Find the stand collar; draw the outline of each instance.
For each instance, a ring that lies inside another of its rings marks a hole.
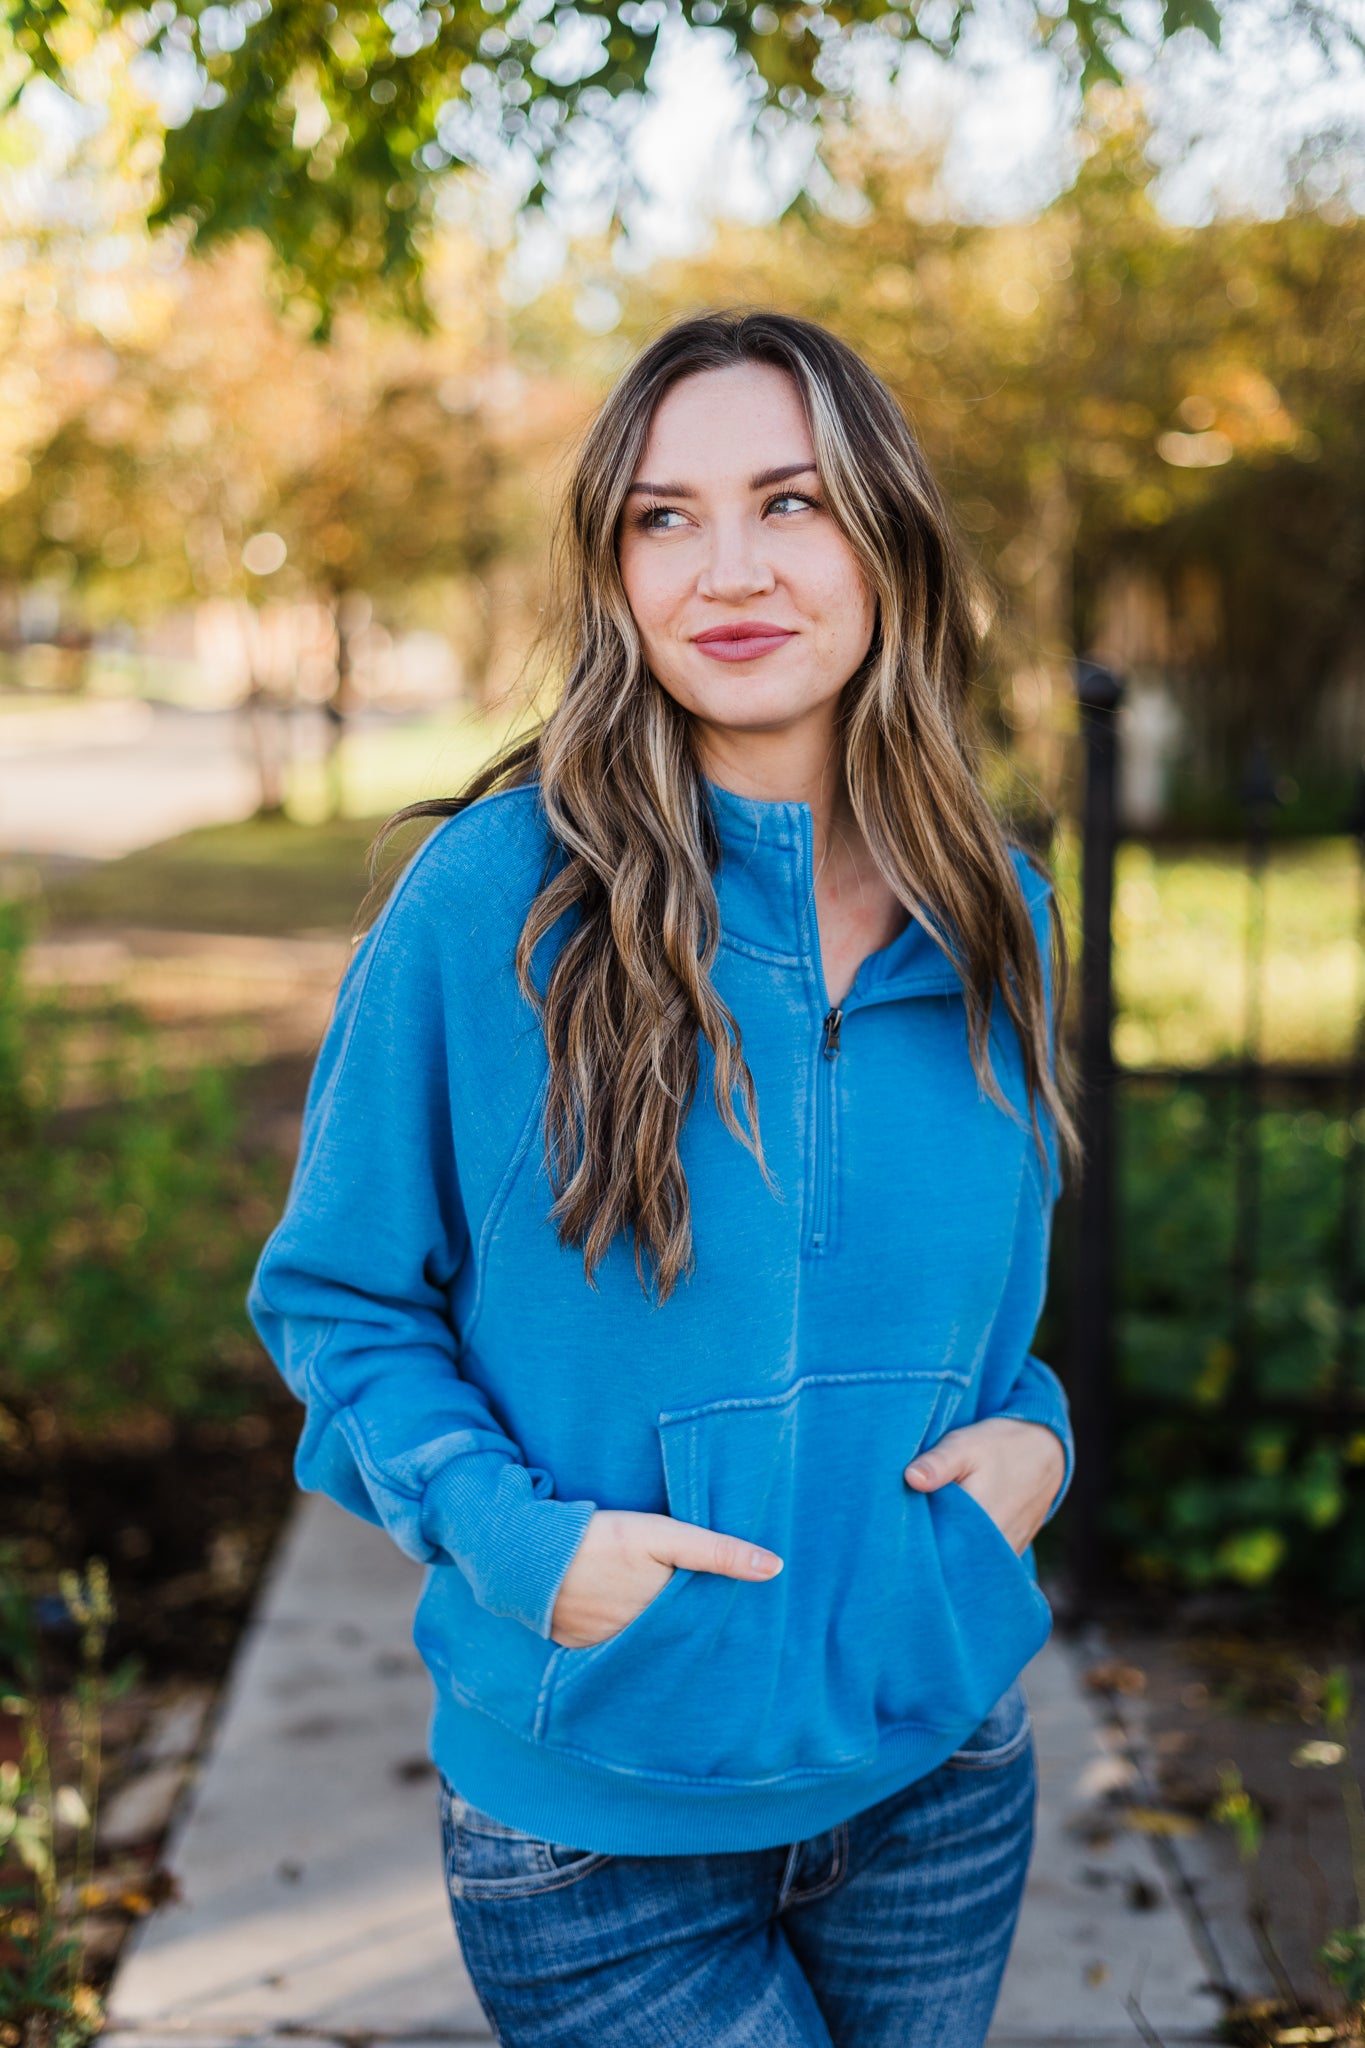
[[[824,983],[815,906],[812,812],[805,802],[762,800],[740,795],[704,778],[723,855],[716,879],[723,945],[758,952],[784,964],[804,967],[822,993]],[[895,938],[863,960],[844,1005],[906,994],[961,990],[961,979],[924,924],[913,915]]]

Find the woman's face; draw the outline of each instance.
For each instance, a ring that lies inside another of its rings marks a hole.
[[[797,386],[788,373],[769,365],[748,364],[690,375],[669,389],[655,413],[622,519],[618,553],[624,586],[651,671],[669,695],[718,738],[810,728],[824,738],[832,730],[838,694],[867,654],[875,618],[874,598],[852,549],[824,505],[810,433]]]

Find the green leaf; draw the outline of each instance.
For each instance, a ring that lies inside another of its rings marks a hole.
[[[55,1872],[47,1818],[26,1815],[21,1817],[11,1836],[12,1846],[23,1864],[39,1878],[50,1879]]]
[[[1335,1667],[1325,1678],[1320,1698],[1320,1704],[1324,1722],[1330,1728],[1343,1731],[1349,1723],[1352,1705],[1352,1686],[1349,1673],[1342,1667]]]
[[[1220,1795],[1210,1810],[1210,1818],[1216,1823],[1227,1827],[1234,1837],[1241,1859],[1247,1863],[1254,1861],[1260,1850],[1264,1829],[1264,1816],[1261,1809],[1245,1788],[1240,1771],[1235,1764],[1224,1762],[1219,1768]]]
[[[277,0],[250,24],[238,48],[224,51],[200,25],[219,11],[189,0],[174,21],[211,88],[211,97],[165,138],[153,224],[185,222],[205,248],[250,228],[270,241],[289,296],[312,307],[318,333],[326,332],[337,305],[358,292],[387,299],[419,326],[431,320],[422,287],[424,238],[437,191],[452,162],[477,161],[495,135],[529,155],[540,194],[577,118],[595,120],[602,92],[616,99],[642,92],[660,35],[655,13],[622,0],[586,0],[562,12],[602,24],[606,32],[599,65],[571,78],[545,62],[546,7],[495,8],[470,0],[422,8],[420,34],[392,29],[375,4],[339,10],[327,0]],[[819,124],[819,105],[835,98],[820,60],[853,32],[894,22],[901,42],[925,41],[951,62],[974,0],[960,0],[926,31],[917,0],[772,1],[763,8],[684,0],[684,19],[728,32],[760,81],[753,112],[780,104],[788,118]],[[1100,82],[1121,83],[1128,24],[1117,0],[1068,0],[1062,14],[1034,0],[1039,39],[1087,89]],[[62,0],[3,0],[14,44],[33,68],[70,89],[59,55],[70,18]],[[1164,0],[1163,35],[1192,26],[1216,43],[1220,19],[1216,0]],[[140,0],[103,0],[104,22],[146,16]],[[145,45],[155,53],[167,48],[171,22],[162,22]],[[619,208],[629,175],[622,164],[613,204]]]
[[[1168,40],[1185,28],[1192,28],[1202,35],[1216,48],[1221,47],[1221,15],[1217,0],[1163,0],[1162,38]]]
[[[1219,1570],[1244,1585],[1255,1586],[1263,1584],[1273,1576],[1285,1556],[1286,1540],[1279,1530],[1267,1526],[1235,1533],[1218,1545],[1216,1557]]]
[[[1336,1930],[1319,1951],[1320,1959],[1330,1980],[1351,2004],[1358,2005],[1365,2001],[1365,1926]]]

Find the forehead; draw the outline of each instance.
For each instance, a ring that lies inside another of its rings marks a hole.
[[[815,457],[800,391],[790,374],[770,364],[748,363],[689,374],[668,389],[654,412],[636,476],[703,477],[707,475],[751,474],[777,463]]]

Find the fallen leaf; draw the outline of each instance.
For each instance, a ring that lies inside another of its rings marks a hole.
[[[1294,1766],[1302,1768],[1330,1768],[1342,1762],[1346,1754],[1345,1746],[1337,1741],[1317,1739],[1304,1742],[1292,1754],[1290,1760]]]
[[[1186,1814],[1158,1808],[1137,1806],[1118,1810],[1115,1817],[1121,1824],[1136,1832],[1157,1837],[1190,1837],[1198,1833],[1198,1823]]]
[[[1077,1798],[1088,1801],[1098,1800],[1108,1794],[1139,1789],[1137,1768],[1132,1760],[1124,1756],[1111,1755],[1093,1758],[1084,1765],[1076,1780],[1075,1791]]]
[[[144,1881],[143,1887],[155,1905],[180,1902],[184,1898],[179,1878],[166,1866],[158,1866],[151,1871]]]
[[[1118,1659],[1108,1659],[1090,1667],[1084,1674],[1084,1683],[1088,1689],[1097,1692],[1132,1696],[1145,1692],[1147,1681],[1146,1674],[1141,1668]]]
[[[87,1829],[91,1824],[91,1818],[84,1799],[76,1786],[64,1785],[57,1790],[54,1803],[55,1818],[64,1826],[76,1829]]]

